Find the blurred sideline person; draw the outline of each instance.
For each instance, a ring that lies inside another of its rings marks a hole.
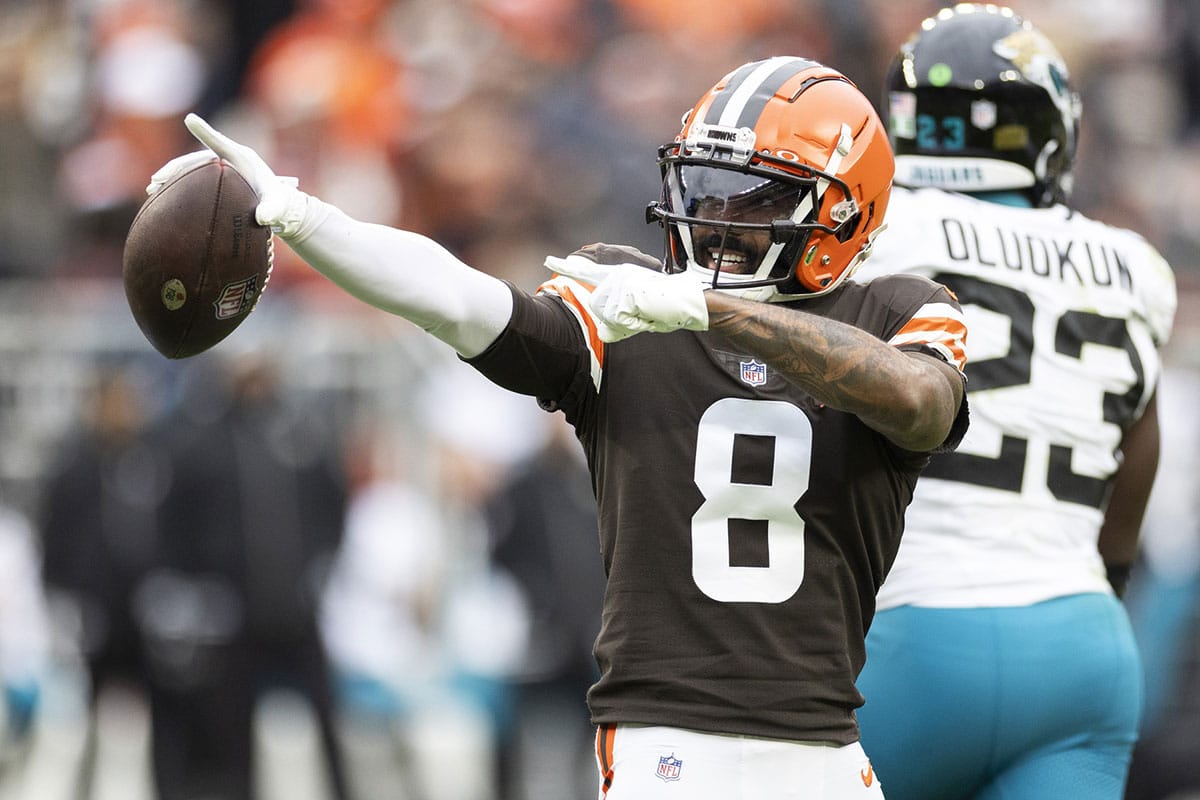
[[[289,408],[279,387],[277,367],[265,352],[195,363],[194,385],[168,425],[172,475],[161,510],[161,568],[146,578],[134,601],[146,641],[151,675],[151,715],[154,779],[160,800],[248,800],[256,795],[256,713],[268,690],[290,689],[310,704],[321,740],[330,798],[349,798],[334,714],[332,678],[318,623],[318,604],[325,571],[341,541],[348,493],[337,432],[320,426],[314,409]]]
[[[491,562],[513,576],[520,588],[529,612],[529,640],[514,678],[512,733],[501,740],[508,785],[504,796],[517,800],[532,800],[540,797],[583,798],[593,784],[585,769],[591,758],[591,728],[584,699],[588,688],[599,677],[591,649],[599,629],[605,581],[596,543],[597,512],[586,463],[569,425],[559,417],[552,417],[548,439],[540,449],[526,458],[488,500],[487,509]]]
[[[403,739],[397,744],[396,728],[408,731],[413,706],[434,694],[445,670],[438,657],[436,610],[445,585],[450,554],[437,501],[401,473],[396,439],[380,434],[384,427],[371,418],[351,439],[348,502],[342,543],[333,561],[320,600],[321,631],[337,684],[342,729],[347,741],[347,771],[353,796],[363,798],[413,795],[428,800],[438,800],[438,793],[410,788],[418,773]]]
[[[840,73],[803,58],[778,57],[739,66],[704,94],[660,156],[665,189],[648,216],[665,224],[668,265],[626,246],[594,245],[550,263],[558,273],[533,296],[461,262],[436,242],[415,233],[356,221],[276,176],[258,155],[189,114],[188,129],[247,178],[261,196],[257,214],[305,260],[356,297],[417,323],[502,387],[536,397],[545,410],[562,410],[584,448],[599,509],[600,547],[608,582],[595,654],[602,674],[587,695],[596,735],[601,796],[609,798],[730,797],[880,798],[884,795],[857,738],[855,682],[877,590],[898,547],[903,511],[930,452],[957,445],[967,422],[961,372],[965,328],[957,304],[942,287],[917,276],[894,276],[864,286],[846,279],[868,253],[886,207],[894,163],[885,133],[871,103]],[[152,177],[149,192],[179,170],[213,156],[203,151],[176,158]]]
[[[1118,598],[1136,553],[1138,533],[1157,465],[1160,438],[1155,396],[1161,370],[1159,349],[1168,339],[1177,302],[1172,271],[1141,236],[1085,218],[1067,206],[1081,111],[1062,60],[1047,38],[1007,8],[966,4],[942,11],[902,46],[887,75],[889,131],[897,159],[897,184],[886,220],[890,230],[859,277],[916,273],[945,284],[961,301],[972,332],[967,372],[972,428],[956,453],[934,456],[914,494],[899,555],[877,598],[879,612],[868,639],[868,661],[857,685],[868,699],[859,716],[865,744],[893,800],[1121,798],[1144,696],[1141,666],[1126,611]]]
[[[153,442],[148,378],[136,365],[99,366],[84,402],[80,426],[62,439],[42,490],[36,522],[40,532],[42,578],[55,610],[54,623],[67,631],[87,668],[85,739],[75,778],[75,797],[91,797],[102,765],[99,752],[103,740],[100,704],[112,698],[138,715],[144,709],[150,677],[146,669],[142,633],[136,616],[135,599],[144,579],[161,558],[157,514],[169,482],[169,463]]]
[[[351,460],[352,488],[344,539],[322,598],[322,629],[337,673],[354,795],[361,798],[407,796],[430,800],[495,800],[509,796],[503,792],[512,700],[508,677],[526,647],[528,616],[515,582],[488,564],[482,505],[526,452],[540,445],[531,425],[546,426],[553,420],[525,398],[498,388],[446,350],[430,352],[418,405],[422,434],[430,436],[426,446],[410,436],[386,435],[388,427],[368,413],[357,425]],[[595,546],[594,501],[587,486],[593,521],[575,534]],[[414,468],[413,454],[421,454],[419,474]]]
[[[52,666],[51,627],[48,605],[41,574],[41,555],[35,528],[28,516],[0,498],[0,586],[5,587],[0,597],[0,690],[4,691],[0,704],[0,796],[10,796],[13,786],[24,779],[42,694]]]

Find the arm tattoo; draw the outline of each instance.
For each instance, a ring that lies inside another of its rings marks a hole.
[[[865,423],[905,446],[942,426],[943,436],[957,412],[957,402],[946,378],[931,361],[911,357],[862,330],[847,324],[792,309],[712,293],[709,299],[709,327],[769,365],[823,404],[859,416]],[[910,390],[922,382],[933,387],[926,393],[933,404],[914,420],[910,403],[900,402],[901,390]]]

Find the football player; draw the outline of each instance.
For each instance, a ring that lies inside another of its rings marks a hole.
[[[713,86],[686,115],[681,132],[659,152],[664,191],[647,216],[665,227],[666,264],[625,246],[594,245],[551,263],[556,273],[533,295],[465,265],[435,242],[411,232],[359,222],[274,175],[258,155],[189,115],[189,130],[248,179],[261,196],[256,215],[309,263],[356,297],[415,322],[496,383],[564,413],[585,450],[598,503],[601,553],[608,580],[596,653],[602,675],[587,697],[596,726],[601,796],[614,800],[666,797],[880,798],[879,783],[858,741],[856,682],[877,591],[898,547],[903,511],[931,451],[953,448],[965,429],[962,311],[944,288],[922,277],[897,275],[863,285],[846,280],[868,252],[886,210],[894,164],[886,133],[870,102],[842,74],[803,58],[779,57],[739,66]],[[161,181],[204,153],[181,157],[152,180]]]
[[[868,661],[858,685],[868,701],[859,716],[864,742],[893,800],[1120,799],[1141,712],[1142,674],[1127,615],[1117,597],[1136,554],[1138,531],[1157,465],[1159,429],[1155,398],[1161,368],[1159,352],[1171,328],[1176,302],[1172,270],[1139,235],[1088,219],[1067,206],[1081,110],[1062,58],[1043,34],[1006,8],[964,4],[939,12],[902,46],[887,75],[885,106],[898,169],[884,236],[859,279],[917,273],[949,286],[962,304],[970,326],[968,385],[972,428],[957,452],[935,456],[916,490],[897,560],[877,598],[879,613],[868,637]]]

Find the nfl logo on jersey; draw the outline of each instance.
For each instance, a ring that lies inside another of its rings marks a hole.
[[[673,754],[665,757],[660,757],[656,775],[665,781],[672,781],[679,780],[681,772],[682,762],[680,759],[676,759]]]
[[[753,386],[760,386],[766,383],[766,365],[753,359],[753,360],[740,362],[741,376],[741,380],[747,384]]]

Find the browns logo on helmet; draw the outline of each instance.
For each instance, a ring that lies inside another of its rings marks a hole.
[[[659,161],[663,176],[663,198],[647,207],[647,221],[663,224],[667,236],[666,261],[668,271],[698,270],[711,286],[759,301],[822,294],[837,287],[869,253],[872,239],[879,232],[890,192],[894,161],[884,126],[867,98],[841,72],[800,57],[775,57],[739,66],[715,84],[683,118],[683,127],[673,142],[660,148]]]

